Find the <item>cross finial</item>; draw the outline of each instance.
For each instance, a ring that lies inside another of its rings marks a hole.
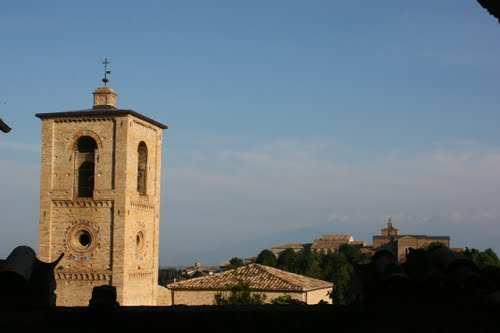
[[[108,74],[111,74],[111,72],[112,71],[108,70],[108,65],[112,63],[110,62],[106,57],[102,63],[104,66],[104,79],[103,77],[102,81],[106,87],[109,80],[107,77]]]

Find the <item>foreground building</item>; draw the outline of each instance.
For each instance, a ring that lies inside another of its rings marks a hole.
[[[448,236],[413,235],[400,235],[398,229],[394,227],[390,218],[389,217],[386,228],[381,229],[380,235],[373,235],[373,248],[376,249],[383,246],[391,246],[399,262],[406,260],[406,253],[409,248],[418,249],[428,247],[430,244],[437,243],[450,247],[450,237]]]
[[[39,240],[39,257],[46,262],[54,261],[63,252],[64,257],[56,269],[57,293],[57,306],[87,306],[94,287],[104,285],[116,286],[118,301],[121,305],[156,305],[158,296],[162,289],[157,287],[160,208],[160,178],[163,130],[168,127],[135,111],[117,108],[117,95],[111,87],[103,86],[93,92],[94,101],[92,109],[77,111],[35,114],[42,122]]]
[[[167,286],[171,293],[170,297],[171,305],[210,305],[214,304],[216,294],[221,294],[228,293],[231,288],[242,282],[247,283],[252,291],[266,296],[265,302],[269,302],[278,297],[288,295],[294,299],[301,301],[307,304],[316,304],[322,301],[332,303],[330,295],[333,290],[333,283],[304,276],[288,272],[267,266],[256,264],[251,264],[231,270],[215,274],[172,283]]]

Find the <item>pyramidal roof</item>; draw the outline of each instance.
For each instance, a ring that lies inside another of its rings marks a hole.
[[[215,274],[172,283],[166,287],[174,290],[226,290],[237,285],[242,282],[248,284],[251,290],[274,291],[291,291],[300,292],[333,287],[333,283],[296,274],[270,267],[258,264],[251,264],[234,269]]]

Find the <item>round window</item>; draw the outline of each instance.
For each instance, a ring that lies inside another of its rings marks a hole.
[[[82,229],[78,229],[73,235],[71,240],[71,244],[74,249],[78,251],[85,251],[91,248],[93,244],[93,238],[91,234],[88,230]]]
[[[77,258],[77,260],[91,258],[94,250],[99,247],[99,229],[92,223],[88,221],[82,220],[75,223],[67,228],[65,239],[68,256],[72,258]]]
[[[87,231],[83,230],[79,233],[78,238],[79,244],[84,247],[88,247],[90,245],[91,241],[91,235]]]

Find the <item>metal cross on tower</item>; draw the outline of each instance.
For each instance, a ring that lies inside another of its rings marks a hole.
[[[105,87],[109,81],[109,79],[107,77],[108,74],[111,74],[111,72],[112,71],[108,70],[108,65],[112,63],[106,58],[105,59],[102,63],[104,66],[104,79],[103,77],[102,82],[104,83]]]

